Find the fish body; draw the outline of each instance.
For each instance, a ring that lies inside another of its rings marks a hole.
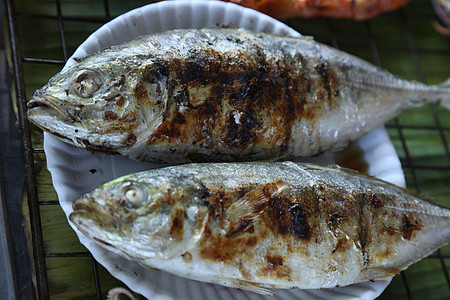
[[[269,288],[283,289],[290,288],[313,289],[350,285],[354,283],[391,277],[450,241],[450,213],[448,209],[429,202],[414,193],[382,181],[346,169],[289,162],[255,162],[251,163],[222,163],[190,164],[151,170],[132,174],[116,179],[83,196],[73,203],[74,212],[70,216],[70,220],[80,231],[103,247],[144,266],[158,269],[195,280],[210,282],[271,295]]]
[[[54,76],[46,86],[36,92],[29,103],[28,118],[43,129],[69,142],[92,151],[119,153],[132,159],[163,163],[173,163],[262,160],[275,157],[290,159],[315,155],[325,152],[341,150],[351,142],[408,108],[421,105],[426,101],[450,107],[450,86],[430,86],[401,79],[357,58],[304,37],[296,38],[268,34],[233,28],[175,30],[148,36],[106,49],[84,59],[74,66]]]
[[[255,9],[271,16],[282,19],[295,17],[306,18],[326,17],[341,18],[347,18],[359,20],[363,20],[371,18],[383,13],[395,10],[407,4],[410,0],[317,0],[313,1],[297,0],[227,0],[227,2],[231,2]]]

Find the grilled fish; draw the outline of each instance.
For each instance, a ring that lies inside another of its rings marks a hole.
[[[340,150],[353,141],[408,108],[420,105],[428,101],[450,108],[450,87],[426,85],[401,79],[357,58],[304,37],[296,38],[259,33],[235,28],[175,30],[143,37],[121,45],[111,47],[84,59],[74,66],[56,75],[41,89],[36,91],[28,105],[28,118],[43,129],[69,142],[92,151],[119,153],[132,159],[162,163],[262,160],[275,157],[283,157],[287,160]]]
[[[446,208],[430,203],[414,193],[382,181],[346,169],[290,162],[250,162],[246,163],[213,163],[180,165],[131,174],[114,180],[81,197],[73,203],[74,212],[68,218],[80,231],[103,247],[144,266],[158,269],[195,280],[210,282],[266,294],[272,293],[268,288],[284,289],[289,288],[314,289],[349,285],[354,283],[391,277],[450,241],[450,211]]]

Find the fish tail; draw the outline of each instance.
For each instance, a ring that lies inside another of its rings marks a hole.
[[[436,85],[428,85],[420,83],[413,83],[415,86],[411,89],[415,91],[415,94],[411,97],[407,108],[409,108],[421,106],[427,103],[435,104],[444,108],[450,110],[450,78],[440,84]]]
[[[437,101],[437,104],[449,110],[450,110],[450,78],[449,78],[438,86],[447,91],[440,100]]]

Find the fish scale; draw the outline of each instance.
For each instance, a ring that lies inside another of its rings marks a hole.
[[[189,164],[150,170],[124,176],[103,185],[74,202],[70,220],[80,231],[103,247],[149,268],[154,268],[191,279],[215,283],[265,294],[272,294],[271,288],[279,289],[296,288],[307,289],[328,288],[372,280],[389,278],[450,241],[450,210],[435,204],[412,192],[385,182],[347,169],[289,162],[249,162],[245,163],[219,163]]]
[[[308,37],[287,37],[234,28],[208,28],[204,29],[183,29],[145,36],[121,45],[114,46],[82,59],[78,63],[56,75],[41,89],[37,91],[29,102],[28,118],[37,125],[65,141],[92,151],[118,153],[132,159],[163,163],[185,163],[201,161],[250,161],[281,157],[288,160],[341,150],[353,141],[407,109],[430,102],[450,108],[450,88],[447,84],[431,86],[399,78],[356,57],[319,43]]]

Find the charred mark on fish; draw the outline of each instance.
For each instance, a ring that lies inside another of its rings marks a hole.
[[[137,99],[143,99],[148,97],[148,95],[146,87],[140,83],[139,82],[136,86],[135,91],[135,95]]]
[[[183,235],[184,215],[184,214],[183,210],[179,209],[175,209],[175,214],[173,218],[172,217],[171,226],[169,232],[169,233],[172,238],[181,239]]]
[[[328,67],[326,63],[320,63],[315,66],[316,72],[320,75],[321,81],[317,89],[316,93],[319,99],[322,103],[321,104],[327,103],[332,107],[336,105],[336,99],[340,94],[339,90],[339,86],[338,77],[335,70]]]
[[[145,68],[143,72],[143,79],[145,82],[152,83],[158,83],[162,82],[167,81],[170,75],[170,71],[168,67],[166,66],[166,62],[161,59],[155,59],[152,65]]]
[[[216,261],[226,262],[234,259],[238,256],[242,256],[247,252],[251,252],[251,249],[257,245],[258,241],[258,237],[253,235],[232,235],[229,237],[219,234],[213,234],[210,229],[205,228],[205,233],[200,241],[200,248],[199,252],[200,256],[206,259]]]
[[[228,194],[224,191],[223,187],[219,187],[218,189],[211,190],[209,191],[210,195],[207,201],[210,214],[210,216],[214,219],[216,219],[220,221],[218,222],[222,222],[224,214],[225,209],[231,204],[231,199]]]
[[[290,234],[301,240],[308,241],[312,238],[312,230],[308,222],[308,215],[298,202],[293,203],[289,200],[282,197],[275,196],[269,200],[269,206],[268,213],[273,225],[272,227],[271,227],[275,234],[287,235]]]
[[[207,199],[211,196],[211,194],[209,188],[202,182],[198,182],[198,187],[196,190],[195,194],[202,202],[203,203],[208,206],[209,204]]]
[[[204,56],[203,58],[202,55],[190,59],[187,63],[186,61],[185,71],[183,75],[188,82],[197,82],[202,85],[207,85],[211,79],[209,72],[209,66],[205,65]]]
[[[115,98],[115,104],[119,107],[123,107],[125,104],[126,98],[123,96],[119,96]]]
[[[330,229],[335,229],[339,226],[340,222],[340,219],[344,217],[340,216],[337,212],[334,212],[330,217],[328,220],[327,224]]]
[[[284,264],[283,258],[281,256],[271,255],[266,255],[265,258],[266,264],[264,268],[262,273],[267,275],[268,276],[273,276],[276,278],[284,278],[289,277],[292,271],[291,270],[288,266]]]
[[[368,265],[370,261],[369,253],[366,248],[367,244],[368,246],[372,240],[370,226],[370,222],[366,214],[366,205],[365,200],[366,198],[364,194],[360,194],[357,198],[359,210],[358,218],[357,235],[360,247],[360,249],[363,259],[363,264]]]
[[[243,113],[239,115],[239,121],[236,116],[233,112],[229,114],[227,124],[227,133],[225,141],[226,144],[235,148],[244,148],[256,135],[256,129],[259,127],[257,123],[252,117],[250,112]]]
[[[409,240],[412,238],[414,231],[417,231],[422,229],[423,227],[418,221],[413,219],[411,216],[403,215],[401,229],[403,238],[407,240]]]
[[[308,222],[308,220],[307,216],[305,212],[300,205],[296,204],[295,204],[288,210],[291,214],[291,227],[294,234],[299,238],[303,240],[307,240],[307,241],[311,239],[311,228]]]
[[[189,252],[187,251],[181,255],[183,260],[183,261],[187,262],[191,262],[192,260],[192,254]]]
[[[375,194],[372,195],[372,199],[371,201],[372,205],[376,208],[380,208],[384,206],[384,202],[383,201],[380,197]]]
[[[133,134],[131,134],[133,133],[129,134],[124,142],[124,144],[128,147],[130,147],[134,145],[137,141],[137,137]]]
[[[111,111],[105,111],[105,114],[104,119],[107,121],[114,121],[118,119],[119,118],[117,114],[115,112]]]
[[[339,238],[334,248],[331,253],[333,254],[337,252],[344,252],[346,250],[347,240],[344,238]]]

